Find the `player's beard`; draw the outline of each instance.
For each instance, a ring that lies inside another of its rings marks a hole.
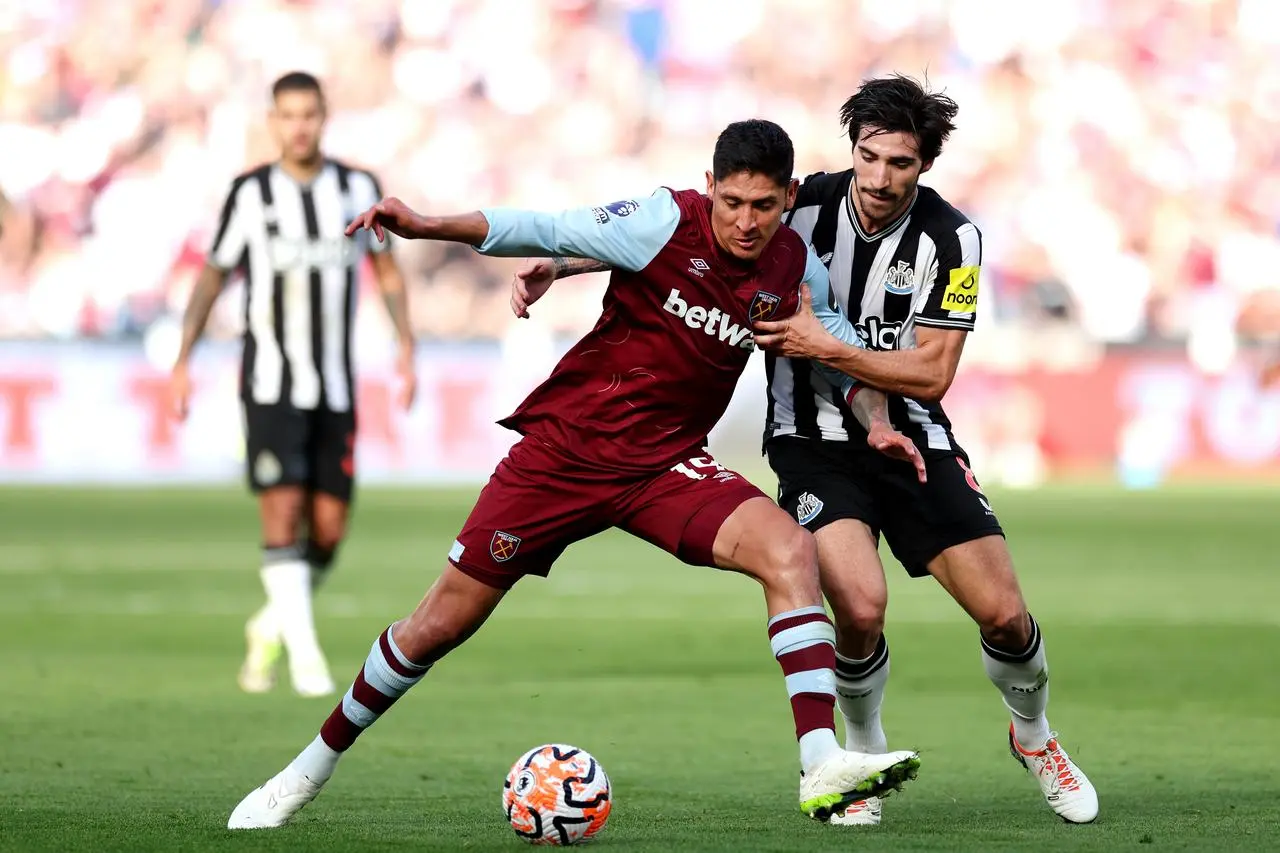
[[[889,192],[874,194],[857,185],[855,180],[855,189],[858,200],[858,211],[866,224],[878,227],[882,227],[896,220],[905,209],[907,200],[915,193],[914,185],[906,194],[896,194]]]

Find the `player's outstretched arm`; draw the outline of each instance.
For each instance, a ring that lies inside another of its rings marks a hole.
[[[475,246],[482,244],[489,235],[489,222],[480,210],[453,216],[432,217],[417,213],[395,197],[386,197],[356,217],[346,228],[346,236],[352,236],[361,229],[370,230],[379,242],[385,242],[387,232],[407,239],[419,239],[465,243]]]
[[[642,201],[627,200],[602,207],[574,209],[552,213],[492,207],[458,216],[432,217],[419,214],[394,198],[382,200],[354,220],[346,229],[349,237],[362,228],[371,230],[380,241],[387,231],[409,239],[426,239],[469,243],[485,255],[504,257],[536,256],[540,257],[567,256],[597,259],[614,267],[635,271],[642,269],[660,252],[679,223],[680,211],[669,191],[660,190]]]

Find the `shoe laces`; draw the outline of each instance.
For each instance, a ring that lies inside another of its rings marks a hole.
[[[1044,751],[1046,768],[1052,773],[1060,790],[1066,792],[1073,792],[1079,790],[1080,784],[1074,773],[1070,760],[1058,743],[1056,733],[1052,732]]]

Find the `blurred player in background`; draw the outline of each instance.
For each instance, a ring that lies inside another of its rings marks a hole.
[[[875,752],[886,740],[879,715],[889,671],[889,652],[883,633],[888,590],[876,546],[880,532],[911,577],[933,576],[978,624],[983,667],[1012,714],[1008,741],[1013,756],[1035,776],[1049,805],[1065,822],[1091,823],[1099,812],[1096,790],[1059,744],[1046,719],[1049,669],[1039,627],[1027,610],[1002,531],[940,404],[956,373],[967,333],[974,328],[982,250],[979,230],[932,189],[918,185],[953,128],[956,103],[904,76],[868,80],[843,106],[840,118],[852,144],[853,168],[841,173],[812,175],[803,182],[787,221],[808,241],[830,270],[832,307],[849,316],[865,349],[838,342],[807,312],[757,325],[768,353],[769,407],[765,449],[779,480],[780,504],[816,535],[825,593],[832,606],[838,633],[836,677],[848,748]],[[891,423],[913,439],[926,460],[927,482],[907,477],[866,450],[864,431],[822,371],[813,368],[820,363],[889,393]],[[835,823],[878,824],[882,810],[873,798],[854,803]]]
[[[237,176],[228,192],[207,262],[194,287],[184,316],[182,345],[170,378],[175,415],[185,419],[191,394],[190,359],[214,303],[232,272],[242,272],[246,283],[245,334],[240,388],[245,417],[248,481],[260,504],[262,555],[261,577],[267,602],[246,624],[248,651],[238,679],[243,690],[256,693],[271,689],[282,650],[286,652],[293,689],[303,696],[331,695],[335,688],[315,633],[311,594],[328,573],[347,528],[353,486],[357,396],[351,353],[358,270],[364,255],[369,255],[399,340],[400,402],[408,408],[416,391],[413,351],[404,282],[387,244],[344,234],[349,219],[382,196],[374,175],[323,156],[320,145],[327,109],[320,83],[312,75],[294,71],[273,84],[270,123],[281,152],[280,160]]]
[[[858,347],[839,342],[808,311],[760,326],[770,393],[764,447],[779,481],[779,504],[816,535],[824,594],[831,605],[837,629],[837,694],[846,725],[846,749],[878,753],[887,748],[880,713],[889,671],[889,652],[883,633],[888,588],[876,545],[881,532],[911,577],[933,576],[980,626],[983,666],[1012,714],[1009,743],[1013,756],[1034,774],[1050,807],[1067,822],[1094,821],[1098,808],[1095,789],[1062,748],[1046,720],[1048,667],[1039,627],[1027,611],[1000,526],[939,403],[955,375],[966,334],[974,328],[982,241],[977,228],[918,178],[931,167],[952,127],[956,104],[903,76],[870,80],[844,104],[840,117],[853,145],[854,168],[841,173],[811,175],[801,186],[786,222],[805,238],[830,272],[830,306],[856,324]],[[915,442],[926,460],[927,477],[919,478],[869,449],[866,430],[822,365],[888,392],[891,423]],[[532,262],[517,273],[515,288],[544,287],[557,277],[609,269],[605,262],[557,258]],[[878,825],[882,806],[874,797],[856,801],[830,821],[839,825]]]
[[[491,477],[453,545],[442,573],[413,613],[382,631],[350,689],[313,740],[286,768],[244,798],[229,818],[230,829],[280,826],[315,797],[357,737],[426,674],[434,663],[473,635],[521,576],[545,576],[567,545],[617,526],[694,565],[725,568],[752,576],[764,587],[771,648],[784,673],[799,742],[802,771],[799,795],[801,810],[821,820],[859,796],[887,793],[913,776],[919,760],[913,751],[870,755],[841,750],[834,733],[834,630],[822,607],[813,538],[747,480],[718,464],[704,446],[709,432],[723,414],[753,347],[751,321],[795,312],[803,281],[827,304],[827,272],[795,233],[780,224],[795,192],[792,140],[773,122],[732,123],[717,140],[706,192],[658,190],[651,197],[552,214],[492,208],[449,217],[423,217],[391,198],[358,217],[349,230],[470,244],[486,255],[568,254],[600,257],[615,266],[599,321],[502,425],[523,434]],[[873,429],[905,470],[920,459],[910,440],[888,428],[883,394],[846,389]],[[856,340],[847,319],[833,311],[820,311],[838,336]],[[545,292],[545,287],[512,300],[518,315]]]

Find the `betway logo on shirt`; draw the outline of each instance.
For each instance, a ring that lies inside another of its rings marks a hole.
[[[690,305],[682,298],[679,290],[673,287],[663,307],[668,312],[682,318],[688,328],[696,330],[700,329],[707,335],[717,337],[728,346],[737,347],[749,350],[754,349],[754,341],[751,329],[745,328],[730,320],[729,314],[718,308],[706,308],[696,305]]]

